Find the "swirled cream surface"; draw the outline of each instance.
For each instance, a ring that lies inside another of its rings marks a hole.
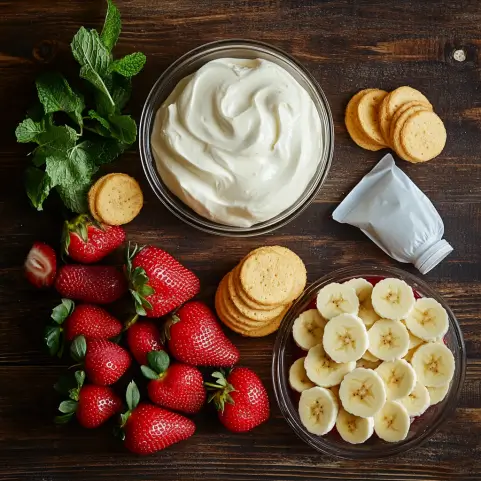
[[[286,70],[272,62],[259,59],[236,59],[224,58],[211,61],[194,73],[181,80],[156,114],[151,140],[153,152],[159,174],[169,190],[201,216],[224,225],[246,227],[271,219],[293,205],[303,193],[314,175],[320,160],[323,140],[320,117],[309,94]]]

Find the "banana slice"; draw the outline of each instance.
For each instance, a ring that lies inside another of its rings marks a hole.
[[[453,377],[455,368],[455,362],[454,357],[449,348],[442,343],[428,343],[419,347],[414,354],[411,361],[413,367],[417,375],[418,381],[425,386],[434,387],[438,387],[450,383]]]
[[[368,337],[366,328],[362,321],[356,316],[349,314],[342,314],[331,319],[325,326],[323,338],[323,347],[327,354],[335,361],[339,363],[357,361],[365,353],[368,346]]]
[[[407,283],[402,280],[393,278],[386,278],[377,283],[374,287],[372,293],[372,302],[374,309],[382,318],[396,320],[398,321],[405,318],[410,312],[414,306],[415,300],[412,288]]]
[[[307,376],[306,371],[304,367],[305,357],[296,360],[292,365],[289,371],[289,381],[291,388],[300,393],[315,386],[315,384],[311,382]]]
[[[410,417],[405,407],[397,401],[387,401],[383,407],[374,417],[374,430],[378,437],[387,442],[398,442],[404,440],[407,436],[410,426]]]
[[[330,319],[344,313],[356,315],[358,314],[359,306],[359,300],[354,289],[351,287],[337,283],[331,283],[322,288],[319,292],[317,298],[317,308],[323,317],[329,320]]]
[[[441,304],[434,299],[430,298],[420,298],[415,303],[413,309],[405,319],[407,327],[414,335],[423,340],[427,341],[431,341],[442,338],[447,332],[449,327],[449,319],[446,311]]]
[[[406,360],[400,359],[402,360],[388,361],[383,362],[376,370],[385,383],[387,398],[387,400],[395,400],[403,398],[409,395],[413,390],[416,384],[416,374],[412,366]]]
[[[363,278],[354,278],[342,283],[345,285],[353,288],[355,291],[358,298],[361,303],[365,301],[366,299],[371,297],[371,294],[373,289],[373,285],[369,282]]]
[[[318,344],[322,343],[324,327],[327,322],[320,314],[317,309],[311,309],[300,314],[293,324],[293,337],[296,344],[302,349],[306,351]]]
[[[318,386],[327,387],[331,387],[340,384],[346,374],[347,374],[355,368],[356,364],[355,362],[343,363],[337,363],[327,355],[322,345],[320,344],[309,350],[304,362],[304,365],[308,378]]]
[[[448,392],[449,392],[450,384],[446,384],[438,387],[427,387],[430,397],[430,404],[433,405],[437,404],[444,400]]]
[[[379,358],[378,358],[372,354],[369,350],[366,350],[362,357],[362,359],[373,362],[377,362],[380,361]]]
[[[356,416],[364,418],[371,417],[382,408],[386,400],[386,391],[382,379],[375,371],[362,368],[356,368],[344,377],[341,383],[339,393],[342,405],[346,411]]]
[[[358,444],[363,443],[371,437],[374,431],[374,420],[372,417],[364,418],[352,415],[342,408],[339,411],[336,422],[336,428],[343,440],[352,444]]]
[[[363,358],[361,358],[356,364],[356,368],[362,368],[375,370],[381,363],[381,361],[380,360],[374,361],[370,361]]]
[[[302,423],[309,432],[316,435],[324,435],[331,431],[335,424],[339,409],[338,404],[334,396],[330,390],[317,386],[302,392],[299,403],[299,415]]]
[[[369,297],[360,303],[358,317],[360,317],[366,326],[368,327],[376,322],[382,318],[376,313],[373,307],[371,297]]]
[[[411,393],[404,397],[400,400],[401,404],[405,407],[409,415],[413,417],[422,415],[430,406],[430,395],[428,390],[425,386],[418,382],[417,381],[414,388]]]
[[[387,319],[381,319],[374,324],[368,331],[369,345],[369,351],[378,358],[384,361],[390,361],[403,358],[407,353],[409,349],[409,335],[406,327],[400,322]]]

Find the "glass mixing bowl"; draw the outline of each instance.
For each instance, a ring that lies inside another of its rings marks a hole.
[[[281,411],[288,423],[299,437],[315,449],[321,452],[339,457],[352,459],[379,458],[399,454],[416,447],[431,437],[445,422],[455,409],[459,398],[464,380],[466,367],[466,353],[462,334],[458,321],[443,298],[423,281],[411,274],[392,267],[360,266],[340,269],[321,278],[308,287],[304,293],[286,314],[276,339],[273,356],[272,373],[275,395]],[[378,438],[375,434],[364,444],[353,445],[344,441],[335,430],[325,436],[317,436],[308,432],[301,423],[298,413],[298,403],[299,395],[290,388],[288,381],[288,374],[291,364],[302,355],[292,339],[292,326],[298,315],[306,310],[321,288],[332,282],[341,283],[356,277],[370,278],[391,277],[403,279],[422,297],[433,297],[446,309],[449,317],[449,329],[444,340],[453,353],[456,364],[455,373],[448,393],[443,401],[431,407],[421,416],[413,420],[408,436],[403,442],[388,443]]]
[[[143,109],[139,130],[139,143],[141,160],[145,174],[153,191],[162,203],[174,214],[185,222],[199,229],[213,234],[244,237],[265,234],[285,225],[299,215],[314,200],[326,177],[332,160],[334,141],[334,132],[332,116],[325,94],[311,75],[301,64],[282,50],[261,42],[250,40],[223,40],[203,45],[185,54],[170,66],[158,79],[148,96]],[[156,112],[180,80],[196,71],[206,63],[212,60],[225,57],[236,58],[257,58],[266,59],[279,65],[289,72],[305,89],[312,98],[321,119],[323,141],[323,149],[316,172],[301,197],[288,209],[270,220],[245,228],[222,225],[200,216],[181,201],[166,187],[157,171],[151,148],[151,135]]]

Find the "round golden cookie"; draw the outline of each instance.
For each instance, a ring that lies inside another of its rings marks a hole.
[[[275,319],[270,323],[264,327],[257,330],[250,331],[246,331],[240,334],[246,337],[251,337],[255,338],[268,336],[278,330],[283,319],[283,316]]]
[[[384,121],[381,121],[381,125],[382,133],[385,139],[389,141],[389,136],[392,117],[398,108],[405,103],[413,101],[419,101],[431,105],[429,101],[420,91],[408,86],[403,86],[396,89],[390,93],[385,105],[385,116]]]
[[[224,313],[224,317],[228,317],[231,324],[239,328],[246,329],[256,329],[263,326],[265,323],[254,320],[245,317],[237,310],[228,297],[227,282],[227,275],[224,277],[219,285],[216,293],[215,302]]]
[[[383,100],[389,94],[386,91],[378,89],[373,89],[364,95],[363,95],[358,103],[357,114],[360,126],[365,135],[373,142],[381,145],[385,145],[384,138],[379,123],[379,108]]]
[[[286,302],[292,291],[294,284],[294,273],[288,259],[284,256],[272,250],[264,250],[251,255],[241,264],[239,275],[240,284],[247,296],[256,302],[267,305],[274,305]]]
[[[384,145],[374,142],[368,138],[362,130],[357,115],[358,104],[362,97],[374,89],[366,89],[359,92],[353,96],[346,107],[345,116],[345,124],[348,132],[352,140],[360,147],[372,151],[376,151],[384,148]]]
[[[123,225],[133,220],[139,213],[143,205],[143,195],[139,185],[136,180],[126,174],[118,174],[109,175],[99,186],[96,192],[95,199],[95,210],[98,216],[106,223],[110,225]]]
[[[256,310],[260,310],[269,311],[275,308],[282,306],[284,304],[280,304],[268,306],[261,304],[251,300],[244,292],[240,284],[239,278],[240,264],[232,271],[231,279],[234,285],[235,292],[237,296],[241,299],[244,304],[250,308]]]
[[[389,138],[390,142],[392,143],[394,132],[397,122],[402,114],[408,109],[415,106],[424,106],[426,110],[433,110],[432,105],[423,102],[417,101],[411,101],[413,102],[408,102],[400,106],[396,111],[393,116],[391,120]]]
[[[417,161],[408,155],[405,151],[401,143],[401,132],[403,128],[406,121],[415,113],[421,111],[425,111],[426,109],[425,105],[415,105],[404,111],[397,120],[394,130],[392,140],[394,149],[399,156],[403,159],[416,164]]]
[[[99,178],[91,187],[88,193],[88,199],[89,209],[92,216],[99,222],[103,223],[104,221],[100,217],[97,212],[95,207],[96,197],[99,188],[102,183],[109,177],[116,174],[110,173]]]
[[[446,130],[443,122],[438,115],[430,111],[420,111],[415,113],[406,120],[401,132],[401,144],[405,152],[417,162],[423,162],[431,160],[440,154],[444,148],[447,138]]]
[[[257,321],[266,322],[271,320],[281,314],[284,310],[284,306],[277,307],[269,310],[259,310],[250,308],[245,304],[237,293],[234,284],[234,274],[232,270],[227,276],[227,294],[230,300],[238,311],[244,316],[250,319]]]
[[[386,145],[390,145],[390,140],[387,134],[390,128],[390,120],[388,116],[387,107],[391,93],[385,96],[379,107],[378,115],[379,119],[379,124],[382,136]]]

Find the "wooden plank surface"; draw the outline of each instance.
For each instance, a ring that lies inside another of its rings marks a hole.
[[[136,148],[126,154],[111,170],[128,172],[139,179],[147,199],[142,213],[127,229],[130,240],[162,246],[197,273],[202,280],[204,298],[211,303],[218,280],[250,249],[266,243],[279,243],[294,249],[306,261],[311,281],[336,268],[366,262],[397,265],[356,230],[336,223],[329,217],[337,204],[383,154],[361,151],[349,139],[343,125],[343,111],[350,96],[360,88],[375,87],[390,89],[407,83],[424,91],[445,121],[448,133],[448,145],[440,158],[423,166],[398,163],[433,201],[445,221],[446,237],[456,249],[452,255],[425,278],[446,297],[463,327],[469,361],[466,381],[457,412],[427,444],[402,456],[380,461],[359,462],[342,460],[315,453],[294,435],[276,407],[269,373],[274,336],[258,340],[246,340],[232,334],[242,353],[242,364],[255,368],[269,387],[273,419],[247,435],[231,435],[219,425],[212,410],[196,417],[197,433],[192,439],[155,455],[141,459],[128,453],[110,435],[109,428],[86,432],[77,426],[57,427],[50,422],[57,402],[51,386],[64,367],[44,354],[41,344],[42,329],[56,295],[36,292],[25,284],[21,264],[34,239],[58,244],[62,218],[52,204],[42,213],[35,212],[28,204],[21,182],[28,147],[16,145],[13,132],[34,96],[33,78],[42,70],[61,66],[75,73],[75,66],[69,55],[69,42],[79,26],[100,27],[105,4],[98,0],[4,0],[0,2],[0,160],[2,183],[0,191],[0,380],[0,480],[54,481],[96,479],[151,480],[391,480],[477,480],[481,478],[481,175],[480,146],[481,98],[480,82],[481,6],[477,1],[349,0],[118,0],[125,25],[116,51],[119,56],[140,49],[149,58],[144,72],[136,79],[130,109],[137,120],[149,89],[163,70],[183,53],[203,43],[219,39],[243,37],[264,40],[284,49],[302,61],[322,86],[330,103],[335,121],[336,145],[331,172],[316,201],[299,219],[268,236],[243,240],[215,237],[189,229],[160,206],[144,178]],[[34,59],[33,48],[53,58],[47,65]],[[451,55],[456,48],[465,48],[467,59],[457,63]]]

